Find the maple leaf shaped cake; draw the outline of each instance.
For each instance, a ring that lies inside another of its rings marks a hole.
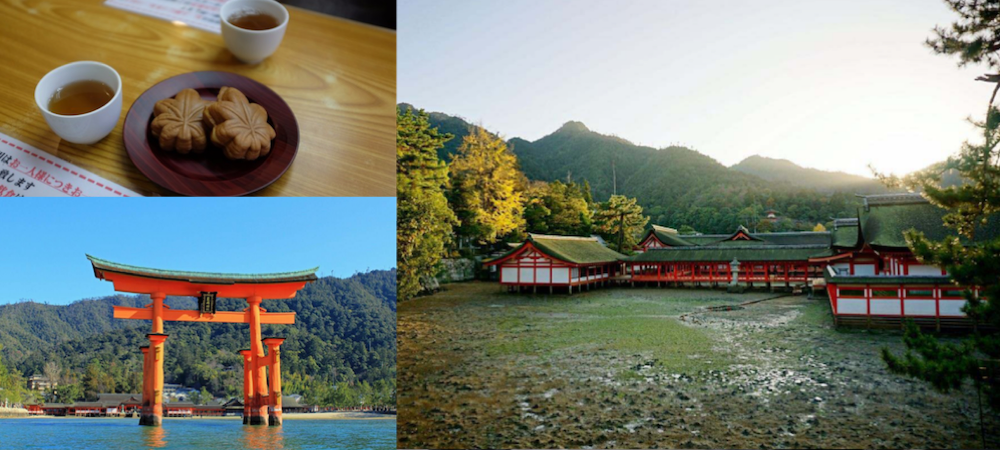
[[[267,122],[267,111],[258,104],[249,102],[243,93],[233,87],[222,87],[217,100],[204,108],[204,119],[212,127],[211,140],[214,145],[223,148],[224,155],[230,159],[254,160],[267,155],[271,148],[271,141],[276,135],[275,131]]]
[[[183,89],[175,97],[161,100],[156,103],[153,110],[154,118],[151,124],[151,133],[159,139],[160,148],[164,150],[175,150],[182,155],[190,152],[201,153],[206,147],[206,132],[203,122],[203,110],[210,102],[201,99],[200,95],[193,89]]]

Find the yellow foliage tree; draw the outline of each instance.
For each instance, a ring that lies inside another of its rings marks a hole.
[[[822,223],[817,223],[815,227],[814,227],[812,231],[817,232],[823,232],[828,231]]]
[[[523,214],[525,199],[524,192],[526,181],[519,169],[516,157],[501,138],[491,134],[481,127],[474,127],[465,138],[449,167],[453,187],[450,198],[452,207],[460,222],[458,234],[482,244],[490,244],[507,235],[523,229],[525,225]]]

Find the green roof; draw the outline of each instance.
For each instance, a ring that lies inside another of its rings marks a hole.
[[[88,254],[87,257],[91,262],[95,271],[95,276],[103,279],[103,271],[141,276],[145,277],[217,284],[290,282],[299,281],[313,281],[317,280],[316,272],[318,267],[300,271],[260,274],[247,274],[177,271],[141,267],[117,263],[97,258]]]
[[[785,232],[763,233],[755,233],[751,235],[758,238],[768,243],[778,245],[829,245],[831,241],[831,233],[826,231],[818,232],[809,231],[807,232]]]
[[[755,243],[777,245],[829,245],[831,241],[831,232],[784,232],[762,233],[746,233],[755,240],[729,240],[739,232],[737,229],[737,232],[732,234],[717,234],[691,235],[677,236],[682,239],[689,245],[726,245],[725,242],[733,242],[739,244],[744,244]],[[746,230],[742,226],[741,229]]]
[[[838,226],[832,233],[832,245],[835,247],[848,248],[852,248],[856,247],[859,241],[859,227],[856,225],[848,225],[846,226]]]
[[[889,196],[873,196],[866,199],[868,206],[861,211],[860,216],[862,238],[867,243],[875,247],[903,249],[907,247],[904,234],[907,230],[915,229],[924,233],[927,238],[938,241],[957,234],[953,230],[944,226],[943,217],[948,211],[929,203],[917,194]],[[1000,236],[1000,217],[991,217],[986,226],[979,229],[976,234],[977,240],[989,240]]]
[[[828,284],[852,284],[897,285],[906,284],[910,285],[927,284],[948,284],[952,281],[949,276],[913,276],[909,275],[901,276],[867,276],[845,275],[835,275],[830,267],[824,272],[824,278]]]
[[[833,254],[828,246],[818,245],[749,245],[747,246],[711,246],[653,249],[627,258],[628,261],[641,262],[728,262],[735,259],[741,262],[754,261],[805,261],[812,257],[820,257],[829,256]]]
[[[576,264],[593,264],[613,262],[623,260],[626,256],[604,246],[594,237],[559,236],[530,234],[529,239],[540,251],[561,260]]]
[[[516,248],[496,258],[482,261],[488,265],[506,257],[518,251],[530,242],[543,253],[557,259],[575,264],[583,265],[607,263],[625,260],[625,256],[606,247],[595,238],[579,236],[564,236],[529,234],[528,240]]]
[[[674,247],[697,245],[688,241],[677,233],[675,231],[671,232],[669,228],[654,225],[640,241],[644,241],[650,234],[654,234],[659,241],[666,245]]]
[[[703,234],[701,235],[683,235],[682,238],[686,241],[695,245],[706,245],[717,242],[724,238],[728,237],[730,235],[710,234]]]

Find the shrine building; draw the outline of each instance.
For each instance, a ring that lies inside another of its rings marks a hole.
[[[599,284],[603,285],[620,274],[623,268],[621,262],[625,256],[608,248],[594,237],[562,236],[535,234],[529,234],[528,239],[506,254],[494,259],[483,262],[484,266],[498,266],[500,284],[511,290],[526,288],[537,290],[538,286],[547,287],[551,293],[555,287],[564,288],[571,292]]]
[[[535,292],[539,286],[566,289],[572,294],[573,287],[607,283],[653,286],[796,288],[810,287],[827,291],[836,325],[900,327],[903,318],[911,318],[921,326],[938,329],[973,325],[961,310],[966,302],[963,296],[964,287],[954,285],[942,268],[921,264],[907,247],[904,234],[909,229],[920,231],[935,241],[955,234],[941,223],[946,211],[931,204],[918,194],[888,194],[867,196],[855,217],[834,219],[831,231],[754,233],[741,226],[731,234],[680,235],[675,229],[654,225],[640,240],[633,256],[624,256],[607,248],[595,238],[563,236],[530,235],[527,241],[500,257],[484,262],[484,266],[500,266],[500,284],[513,291],[529,285]],[[1000,236],[1000,225],[977,232],[977,237],[985,240]]]

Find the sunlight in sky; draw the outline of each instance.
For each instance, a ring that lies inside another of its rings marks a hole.
[[[730,166],[753,154],[790,160],[802,166],[871,176],[867,166],[899,174],[925,167],[956,152],[963,141],[976,137],[965,118],[983,116],[993,85],[973,80],[985,70],[976,67],[958,68],[955,59],[934,54],[923,43],[935,25],[949,25],[955,16],[940,0],[804,2],[798,1],[722,2],[666,1],[613,2],[547,1],[461,2],[419,0],[399,2],[398,69],[398,101],[466,118],[510,138],[537,140],[570,120],[579,120],[596,132],[618,135],[635,143],[657,147],[681,143]]]

